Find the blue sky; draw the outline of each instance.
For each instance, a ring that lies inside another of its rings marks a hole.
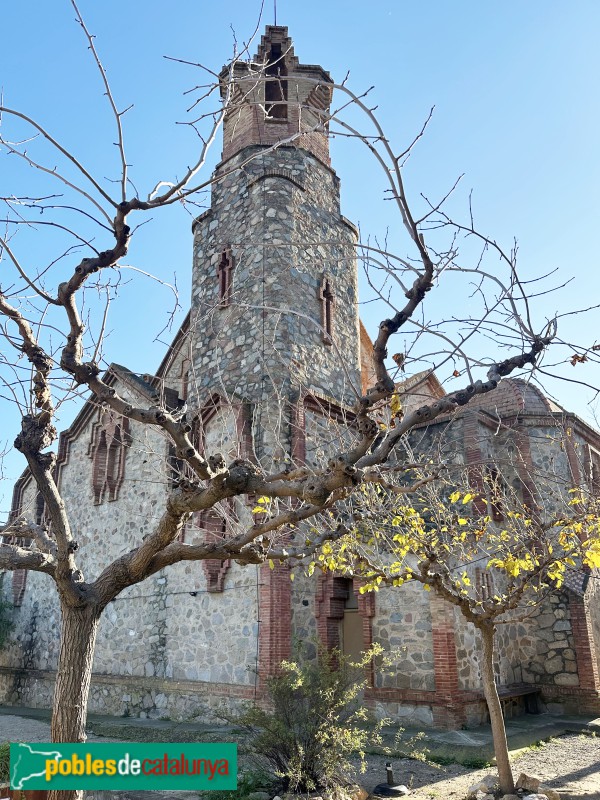
[[[519,240],[522,274],[531,277],[558,267],[561,279],[574,278],[572,285],[539,301],[539,320],[559,309],[591,305],[600,299],[597,250],[594,239],[599,210],[598,99],[600,4],[593,0],[569,3],[547,0],[489,2],[432,0],[428,2],[277,0],[277,23],[288,25],[301,62],[322,64],[338,80],[350,71],[349,84],[358,92],[374,85],[371,97],[386,133],[400,151],[419,130],[432,105],[436,106],[434,118],[407,165],[406,186],[418,207],[420,191],[437,199],[464,173],[463,185],[451,208],[467,220],[467,194],[472,189],[478,227],[509,247],[514,236]],[[124,119],[131,174],[141,194],[161,179],[181,174],[198,150],[190,130],[173,122],[184,119],[190,96],[183,93],[204,80],[197,70],[163,59],[168,54],[219,69],[232,51],[232,25],[239,41],[247,39],[257,23],[259,4],[245,0],[219,4],[202,0],[123,2],[81,0],[80,6],[104,62],[119,108],[135,104]],[[0,51],[0,80],[6,105],[33,115],[100,177],[116,176],[118,167],[114,128],[99,78],[68,0],[22,2],[3,8],[3,42]],[[152,341],[162,328],[171,300],[168,291],[137,280],[124,286],[111,316],[106,356],[139,372],[152,372],[162,357],[164,344]],[[158,215],[135,237],[127,262],[171,281],[176,274],[183,306],[187,305],[191,258],[190,217],[178,207]],[[342,211],[367,234],[384,237],[388,225],[393,246],[397,222],[379,202],[384,184],[366,155],[347,143],[332,141],[333,163],[342,180]],[[10,161],[0,161],[0,195],[34,190],[35,178]],[[548,388],[563,405],[588,418],[590,394],[575,385],[550,383]],[[597,340],[596,314],[570,320],[563,327],[569,337],[589,346]],[[51,238],[30,243],[25,236],[15,239],[15,246],[27,264],[41,264],[55,244]],[[597,366],[564,366],[563,374],[598,384]],[[460,313],[461,298],[443,295],[432,301],[432,309]],[[2,416],[0,440],[12,441],[16,432],[14,419]],[[6,486],[21,472],[22,460],[6,460]],[[372,332],[378,315],[369,305],[362,314]],[[273,22],[273,1],[265,3],[262,25]],[[212,168],[218,157],[217,149],[206,169]],[[0,512],[6,511],[6,494]]]

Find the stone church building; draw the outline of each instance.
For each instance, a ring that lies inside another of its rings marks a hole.
[[[330,163],[328,136],[319,123],[330,102],[330,75],[319,66],[300,64],[285,27],[268,26],[255,58],[267,66],[267,82],[255,83],[246,65],[237,64],[231,109],[224,121],[222,159],[216,168],[210,208],[194,221],[191,310],[155,375],[141,375],[113,363],[106,380],[135,405],[165,404],[194,416],[205,450],[269,463],[290,460],[314,465],[322,457],[317,442],[339,435],[330,420],[343,420],[359,389],[370,385],[372,344],[358,317],[357,230],[340,212],[340,182]],[[371,668],[366,699],[378,712],[412,725],[459,727],[485,720],[476,634],[455,609],[416,585],[360,595],[358,582],[330,574],[291,579],[288,566],[244,566],[217,560],[178,564],[125,591],[105,610],[98,639],[89,711],[109,714],[187,719],[221,705],[258,699],[266,679],[292,651],[294,637],[355,653],[376,642],[399,654],[393,671]],[[178,465],[160,432],[112,415],[89,399],[69,429],[61,435],[56,469],[59,487],[78,533],[82,570],[91,578],[112,559],[135,546],[159,517]],[[495,466],[508,451],[517,454],[513,478],[532,498],[538,489],[531,477],[536,469],[550,470],[571,485],[600,484],[600,434],[553,403],[523,379],[506,379],[493,393],[416,433],[423,442],[437,440],[459,463]],[[594,576],[585,575],[554,595],[525,622],[503,627],[498,636],[497,677],[508,710],[523,707],[529,690],[538,690],[545,707],[600,711],[600,596]],[[5,574],[2,588],[14,602],[16,629],[7,648],[0,653],[0,703],[50,707],[57,659],[59,610],[48,576],[23,570]],[[238,500],[195,519],[185,532],[186,541],[225,536],[252,515]],[[15,485],[12,515],[27,514],[43,522],[44,508],[31,477],[25,472]],[[406,407],[445,392],[433,375],[421,373],[401,384]],[[489,577],[479,569],[474,576],[484,593]],[[289,145],[271,147],[289,137]]]

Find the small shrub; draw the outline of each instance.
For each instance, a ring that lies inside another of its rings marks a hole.
[[[467,758],[461,759],[459,763],[468,768],[476,769],[487,768],[493,765],[491,763],[488,759],[482,758],[472,757],[474,758]]]
[[[362,772],[365,768],[364,756],[367,745],[382,744],[381,729],[385,721],[373,722],[360,701],[361,692],[366,686],[365,671],[372,658],[381,653],[381,647],[373,646],[356,664],[337,651],[320,650],[318,661],[295,660],[281,663],[281,673],[270,679],[267,686],[271,710],[253,708],[235,720],[250,733],[250,750],[272,768],[283,783],[283,789],[295,792],[330,791],[347,785],[354,770],[349,760],[350,754],[359,754]]]
[[[9,760],[10,746],[7,742],[3,744],[0,744],[0,785],[9,783]]]

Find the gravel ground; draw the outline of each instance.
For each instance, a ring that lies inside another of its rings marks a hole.
[[[10,715],[0,715],[0,743],[7,741],[18,742],[46,742],[50,741],[50,726],[48,722]],[[89,734],[88,741],[113,741],[115,740],[96,736]]]
[[[527,750],[513,760],[515,777],[521,771],[541,777],[543,782],[561,792],[565,800],[600,800],[600,738],[585,735],[569,734]],[[463,800],[466,796],[468,788],[486,775],[494,773],[492,768],[476,770],[469,769],[459,765],[437,766],[409,759],[392,759],[395,781],[408,785],[411,790],[411,796],[419,800]],[[0,740],[25,741],[49,741],[49,725],[44,722],[11,715],[0,717]],[[385,770],[386,756],[368,756],[368,771],[359,777],[360,783],[370,791],[377,783],[385,782]],[[89,741],[111,741],[107,738],[90,735]]]
[[[564,800],[600,800],[600,739],[589,735],[568,734],[523,752],[513,759],[513,771],[516,779],[521,771],[540,777],[544,783],[560,792]],[[469,787],[487,775],[494,774],[493,768],[474,770],[455,764],[444,766],[431,765],[408,759],[392,759],[395,782],[411,787],[411,797],[423,800],[439,799],[464,800]],[[360,781],[369,791],[379,782],[385,782],[385,757],[369,756],[367,773],[360,777]]]

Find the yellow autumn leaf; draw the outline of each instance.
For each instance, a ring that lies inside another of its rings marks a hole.
[[[402,411],[402,404],[398,395],[394,394],[390,401],[390,408],[393,415],[395,416],[399,415]]]
[[[474,497],[474,495],[470,493],[466,493],[463,498],[462,503],[464,505],[470,502]]]
[[[586,550],[584,558],[584,563],[592,568],[600,568],[600,542],[593,542],[590,547]]]

